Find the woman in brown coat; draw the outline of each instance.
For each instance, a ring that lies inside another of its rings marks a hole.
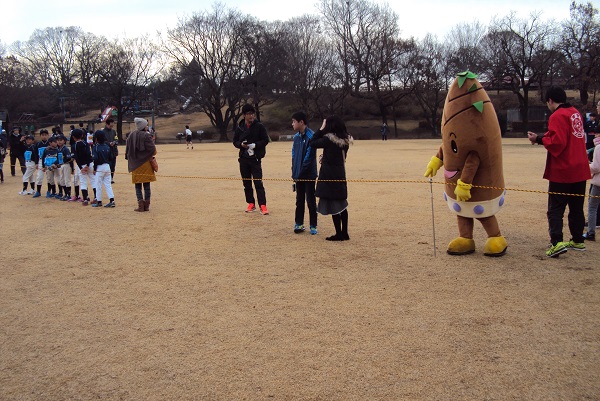
[[[141,212],[149,210],[151,194],[150,183],[156,181],[155,173],[151,162],[156,152],[156,147],[153,139],[151,135],[147,130],[148,124],[147,120],[140,118],[135,118],[134,121],[137,129],[129,134],[126,141],[126,153],[125,157],[128,162],[128,170],[132,175],[132,181],[135,185],[136,194],[138,202],[138,206],[134,211]],[[142,194],[142,185],[144,190]]]

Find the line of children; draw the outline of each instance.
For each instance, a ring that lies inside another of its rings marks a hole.
[[[23,177],[24,189],[18,194],[23,195],[33,194],[33,198],[41,197],[41,192],[44,176],[46,176],[47,184],[46,198],[53,198],[65,201],[80,201],[84,207],[91,203],[94,208],[102,206],[103,187],[109,199],[106,208],[112,208],[116,207],[111,182],[110,164],[114,156],[106,142],[105,134],[102,130],[96,131],[95,135],[97,143],[89,147],[85,131],[78,129],[72,130],[71,151],[66,144],[67,138],[62,134],[57,134],[50,137],[48,131],[44,129],[40,131],[41,140],[35,144],[32,134],[25,137],[25,147],[26,170]],[[93,189],[94,198],[91,202],[88,192],[88,182]],[[75,188],[75,195],[71,197],[71,177],[74,173],[73,183]],[[31,191],[27,190],[27,185],[31,185]],[[81,188],[82,197],[78,196]]]

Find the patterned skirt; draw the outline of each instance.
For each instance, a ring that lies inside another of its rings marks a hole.
[[[151,165],[150,159],[143,164],[132,172],[132,183],[136,184],[137,183],[153,182],[156,181],[156,177]]]

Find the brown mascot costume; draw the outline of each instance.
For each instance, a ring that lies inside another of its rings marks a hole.
[[[451,86],[445,102],[441,124],[442,144],[436,156],[432,156],[424,176],[432,178],[443,165],[446,185],[444,196],[450,209],[457,215],[458,223],[459,237],[449,243],[447,252],[452,255],[472,254],[475,250],[475,243],[473,239],[474,219],[479,220],[488,235],[484,248],[484,256],[501,256],[506,253],[507,243],[501,233],[495,215],[504,204],[505,192],[503,175],[501,134],[495,110],[487,94],[472,72],[467,71],[459,74]]]

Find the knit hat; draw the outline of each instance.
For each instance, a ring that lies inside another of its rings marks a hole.
[[[148,121],[142,118],[135,117],[134,120],[137,130],[141,130],[145,128],[148,124]]]

